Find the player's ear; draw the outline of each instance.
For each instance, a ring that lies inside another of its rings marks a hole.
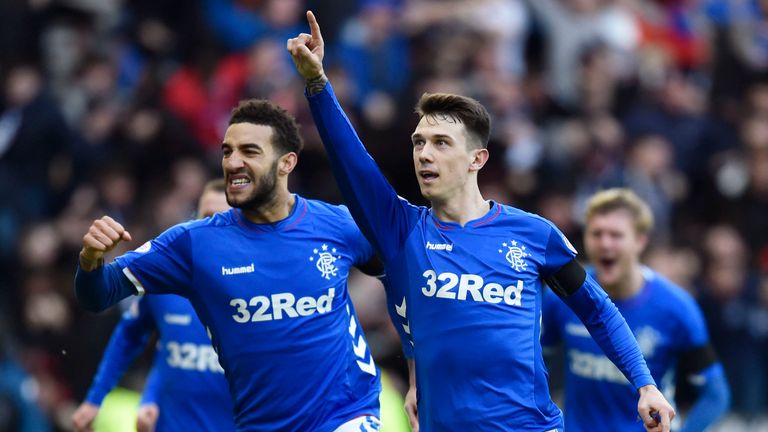
[[[278,171],[280,175],[287,175],[291,173],[296,166],[298,161],[298,155],[294,152],[289,152],[279,157],[278,163]]]
[[[472,160],[471,159],[469,170],[472,171],[478,171],[485,165],[489,158],[489,151],[485,148],[479,148],[477,149],[471,150]]]
[[[642,254],[645,250],[648,244],[649,238],[648,234],[644,233],[638,233],[637,236],[637,240],[638,254]]]

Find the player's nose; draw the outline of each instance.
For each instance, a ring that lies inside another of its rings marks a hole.
[[[232,154],[225,158],[224,157],[223,164],[224,168],[230,170],[235,170],[243,167],[244,165],[243,159],[239,157],[235,151]]]
[[[434,157],[433,147],[430,143],[426,143],[421,149],[418,154],[418,158],[421,163],[430,162],[434,161],[433,155]]]

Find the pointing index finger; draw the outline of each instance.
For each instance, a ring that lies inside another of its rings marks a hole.
[[[317,20],[312,11],[307,11],[307,17],[313,40],[321,40],[322,42],[322,37],[319,24],[318,24]]]

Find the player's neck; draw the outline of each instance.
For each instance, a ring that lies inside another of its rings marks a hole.
[[[289,192],[287,189],[280,189],[271,200],[263,204],[259,208],[253,209],[242,209],[243,215],[251,222],[261,224],[278,222],[288,217],[291,213],[296,203],[296,199],[294,195]]]
[[[431,202],[432,210],[435,215],[440,221],[457,223],[462,226],[471,221],[483,217],[489,210],[489,204],[482,196],[476,185],[468,192],[456,194],[445,200],[434,200]]]
[[[630,298],[634,296],[640,292],[645,282],[642,271],[642,267],[638,262],[637,264],[632,265],[625,278],[618,283],[608,289],[610,293],[611,298],[618,300],[622,300]]]

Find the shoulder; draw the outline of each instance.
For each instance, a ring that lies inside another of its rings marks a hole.
[[[538,214],[528,212],[512,206],[502,204],[498,204],[500,208],[500,219],[507,221],[514,221],[515,224],[523,224],[536,229],[545,230],[548,234],[549,230],[556,229],[553,223]]]
[[[159,236],[171,239],[187,233],[210,228],[229,226],[233,223],[233,210],[222,213],[217,213],[211,216],[201,219],[192,220],[180,223],[168,229]]]
[[[349,210],[345,205],[338,205],[318,200],[307,199],[303,199],[306,209],[299,209],[299,211],[306,211],[307,215],[315,221],[323,224],[325,228],[337,228],[341,230],[347,230],[352,229],[357,230],[357,227]]]
[[[682,315],[689,315],[691,312],[700,310],[698,304],[692,295],[683,288],[676,284],[657,272],[647,267],[643,267],[643,272],[644,276],[653,286],[655,292],[655,296],[660,297],[660,303],[668,306],[670,311],[674,311]]]
[[[348,209],[345,205],[338,205],[329,203],[324,201],[302,198],[302,201],[307,205],[307,212],[316,217],[326,217],[345,220],[352,220],[352,217]]]
[[[306,216],[314,227],[314,229],[343,236],[362,236],[362,235],[349,210],[345,205],[337,205],[318,200],[303,199],[306,210],[299,209],[299,211],[306,211]]]
[[[183,239],[190,240],[192,236],[209,231],[210,229],[232,225],[233,221],[232,211],[216,214],[210,217],[180,223],[169,228],[152,240],[145,243],[134,251],[137,252],[147,252],[156,246],[163,248],[170,248],[176,245],[182,245],[178,242]]]

